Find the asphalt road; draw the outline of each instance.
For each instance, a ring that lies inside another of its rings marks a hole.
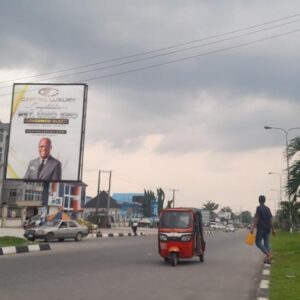
[[[52,250],[43,252],[22,254],[0,257],[0,300],[28,300],[59,300],[63,299],[82,300],[104,299],[111,300],[156,300],[193,300],[197,299],[206,300],[254,300],[260,276],[262,265],[262,257],[256,248],[247,246],[244,241],[246,235],[246,231],[231,233],[218,233],[206,236],[207,246],[204,263],[200,263],[198,258],[181,261],[175,268],[164,262],[157,253],[157,237],[149,236],[87,239],[79,243],[74,242],[52,243]]]

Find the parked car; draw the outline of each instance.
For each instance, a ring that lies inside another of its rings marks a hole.
[[[63,241],[65,239],[75,239],[75,241],[81,241],[83,237],[88,236],[88,229],[86,226],[82,226],[74,220],[56,220],[52,221],[48,221],[43,225],[38,227],[26,229],[24,235],[24,237],[33,242],[36,239],[42,239],[48,242],[55,240]]]
[[[225,229],[226,232],[235,232],[236,230],[233,224],[228,224]]]

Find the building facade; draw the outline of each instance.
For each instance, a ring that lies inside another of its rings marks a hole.
[[[144,197],[144,193],[114,193],[112,196],[118,203],[121,207],[121,216],[124,221],[126,221],[132,218],[142,218],[143,216],[143,210],[141,202],[143,201]],[[158,216],[158,203],[156,197],[155,200],[151,205],[152,214],[153,218]]]
[[[109,204],[108,201],[108,193],[104,191],[103,190],[100,194],[99,192],[99,197],[97,196],[91,199],[87,202],[86,203],[84,207],[84,211],[85,217],[92,215],[106,216],[107,213],[109,218],[110,218],[110,222],[114,223],[115,222],[120,222],[122,221],[121,214],[121,207],[113,197],[109,197]]]

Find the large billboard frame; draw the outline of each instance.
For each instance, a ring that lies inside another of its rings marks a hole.
[[[46,183],[53,182],[82,182],[84,143],[85,135],[87,98],[88,86],[83,83],[15,83],[13,87],[10,122],[8,141],[6,156],[5,180],[14,180]],[[50,139],[51,144],[56,141],[56,152],[64,157],[68,157],[68,153],[63,152],[64,147],[69,148],[76,147],[66,164],[68,167],[65,173],[74,175],[64,175],[64,160],[59,161],[62,175],[60,179],[43,176],[45,178],[25,178],[29,169],[34,172],[38,171],[33,162],[37,160],[32,158],[38,156],[36,153],[36,148],[42,147],[41,142]],[[20,164],[17,164],[13,157],[19,154],[22,159]],[[19,144],[18,136],[25,138],[21,148]],[[18,107],[22,107],[22,104],[29,110],[18,111]],[[30,146],[32,149],[30,156],[22,153],[25,148],[25,153],[29,153]],[[13,163],[19,168],[17,173],[13,168]],[[73,143],[75,139],[77,145],[68,145],[68,141]],[[73,119],[80,119],[76,121],[67,118],[73,114]],[[59,117],[55,117],[55,111],[60,112]],[[75,108],[75,112],[67,110],[71,108]],[[72,154],[76,159],[78,161],[72,161]],[[26,159],[28,166],[24,167]],[[17,149],[11,148],[16,145]],[[28,105],[23,104],[27,101]],[[29,93],[26,98],[26,92]],[[61,146],[61,150],[59,150],[59,145]],[[52,117],[44,117],[50,115]],[[23,88],[22,92],[19,90]]]

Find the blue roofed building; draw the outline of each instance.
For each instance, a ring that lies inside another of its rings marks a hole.
[[[112,196],[118,203],[121,207],[121,215],[124,221],[126,221],[132,218],[142,218],[143,216],[143,210],[141,202],[144,197],[144,193],[114,193]],[[152,212],[153,216],[157,216],[157,210],[158,206],[157,203],[157,199],[152,205]]]

